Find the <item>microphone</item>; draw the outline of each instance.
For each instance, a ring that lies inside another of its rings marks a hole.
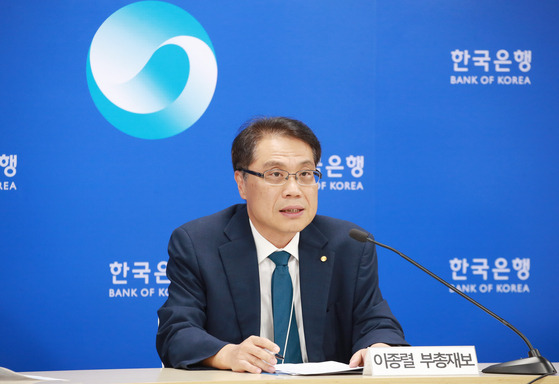
[[[540,375],[553,374],[557,373],[552,364],[545,358],[541,356],[538,350],[534,348],[527,338],[517,329],[509,323],[473,299],[415,261],[392,247],[385,245],[376,241],[371,234],[357,229],[350,229],[349,236],[354,239],[361,242],[370,242],[394,252],[438,281],[450,289],[475,305],[508,327],[521,337],[527,345],[529,349],[528,353],[529,357],[508,362],[492,365],[482,370],[485,373],[514,374]]]

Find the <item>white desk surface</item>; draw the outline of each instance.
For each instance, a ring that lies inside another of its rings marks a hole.
[[[472,384],[481,383],[526,384],[537,377],[529,375],[515,375],[481,374],[473,376],[403,377],[372,377],[359,374],[319,376],[296,376],[240,373],[213,370],[191,371],[166,368],[148,368],[141,369],[80,370],[64,371],[21,372],[24,374],[59,379],[55,381],[0,381],[0,384],[52,383],[57,384],[138,384],[161,383],[214,384],[276,384],[283,380],[297,381],[301,384],[351,384],[355,383],[364,384],[372,383],[377,384],[395,384],[399,383],[414,384]],[[555,375],[544,378],[536,383],[543,384],[559,383],[559,376]],[[481,369],[490,364],[479,364]],[[559,368],[559,364],[554,363],[555,368]]]

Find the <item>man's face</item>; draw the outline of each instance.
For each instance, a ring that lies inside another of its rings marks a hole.
[[[260,234],[277,247],[282,248],[291,240],[296,233],[304,229],[313,219],[317,211],[317,201],[318,185],[302,186],[297,183],[294,176],[290,176],[285,185],[270,185],[263,179],[256,176],[235,171],[235,179],[238,185],[240,196],[247,201],[248,214],[252,222]],[[312,170],[316,168],[310,146],[300,140],[289,137],[267,135],[257,144],[252,164],[248,167],[249,170],[262,173],[271,169],[280,169],[293,173],[305,169]]]

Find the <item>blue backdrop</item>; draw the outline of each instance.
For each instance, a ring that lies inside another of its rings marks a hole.
[[[217,81],[211,101],[196,122],[179,134],[163,139],[141,139],[112,126],[92,98],[86,75],[89,50],[98,30],[112,14],[135,2],[118,0],[66,1],[24,0],[0,5],[1,92],[0,137],[0,308],[0,365],[19,371],[149,367],[161,366],[155,350],[156,311],[165,299],[167,283],[164,276],[167,242],[172,229],[187,221],[240,202],[229,159],[230,144],[241,124],[254,115],[285,115],[304,120],[317,134],[323,143],[322,171],[325,175],[319,195],[319,213],[354,221],[372,232],[378,240],[394,246],[461,288],[522,330],[548,360],[559,361],[557,232],[559,228],[559,77],[556,70],[559,59],[559,7],[555,1],[431,1],[377,0],[283,2],[279,1],[171,0],[175,13],[191,15],[201,28],[189,33],[200,39],[204,30],[217,65]],[[475,345],[480,362],[501,362],[527,356],[527,347],[511,331],[388,251],[378,250],[382,290],[413,345]],[[134,45],[104,55],[109,74],[120,73]],[[196,61],[182,52],[184,62],[172,68],[190,71]],[[180,53],[159,51],[153,68]],[[159,17],[147,12],[136,17],[140,27]],[[144,41],[132,33],[131,40]]]

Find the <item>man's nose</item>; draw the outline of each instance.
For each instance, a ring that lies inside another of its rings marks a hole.
[[[298,196],[302,193],[299,185],[294,174],[290,174],[285,184],[284,185],[283,192],[284,196]]]

